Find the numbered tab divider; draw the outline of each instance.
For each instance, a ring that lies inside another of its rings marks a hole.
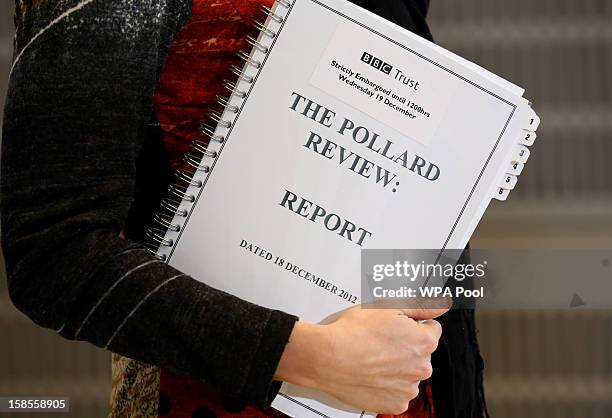
[[[513,190],[515,187],[518,181],[518,177],[514,175],[508,174],[504,176],[504,179],[500,187],[505,189],[508,190]]]
[[[540,118],[529,105],[525,124],[517,142],[518,146],[512,158],[512,162],[506,173],[503,177],[493,196],[495,200],[505,201],[512,190],[515,188],[518,181],[518,177],[522,172],[527,161],[530,155],[530,151],[527,147],[532,146],[537,138],[536,131],[540,124]]]
[[[515,176],[519,176],[522,172],[526,164],[517,162],[513,162],[507,171],[507,174],[510,174]]]
[[[527,146],[531,146],[534,144],[536,137],[537,139],[537,135],[535,132],[528,130],[522,130],[522,135],[519,141],[520,144]]]
[[[525,163],[526,163],[529,158],[530,154],[531,154],[529,149],[526,146],[522,145],[518,145],[512,157],[512,162]]]
[[[529,130],[533,132],[537,131],[538,128],[540,124],[540,119],[539,117],[531,107],[528,107],[527,118],[526,124],[523,129]]]
[[[499,187],[500,188],[497,188],[493,198],[500,201],[505,201],[507,198],[510,192],[510,190]]]

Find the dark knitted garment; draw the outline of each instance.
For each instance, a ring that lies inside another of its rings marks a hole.
[[[55,329],[65,338],[84,340],[117,353],[205,381],[234,396],[262,406],[267,406],[278,388],[271,379],[296,319],[292,315],[255,306],[190,278],[156,260],[138,244],[118,237],[124,225],[130,237],[139,239],[168,182],[170,170],[152,108],[153,92],[172,40],[190,16],[191,0],[25,0],[16,2],[15,56],[6,102],[2,143],[2,237],[11,297],[15,305],[39,325]],[[445,330],[438,352],[434,356],[433,393],[437,418],[482,416],[480,393],[481,360],[477,350],[472,312],[456,310],[442,320]],[[364,0],[356,2],[428,38],[425,1]]]
[[[190,0],[97,1],[89,2],[80,0],[44,1],[17,1],[16,59],[10,80],[4,118],[2,161],[2,237],[11,297],[15,305],[40,325],[57,330],[65,338],[85,340],[132,358],[194,376],[235,395],[265,406],[274,395],[272,377],[296,318],[292,316],[253,305],[180,274],[134,244],[118,237],[134,200],[143,190],[136,191],[137,175],[148,184],[163,188],[166,171],[161,155],[153,156],[161,137],[150,128],[153,91],[171,41],[190,15]],[[53,25],[53,20],[72,10],[76,10]]]

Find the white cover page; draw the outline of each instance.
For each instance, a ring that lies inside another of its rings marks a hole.
[[[365,248],[464,248],[508,165],[527,114],[527,106],[519,91],[495,80],[410,33],[342,0],[294,0],[289,9],[277,5],[277,13],[285,16],[284,22],[268,22],[277,35],[273,41],[262,34],[261,41],[270,45],[268,54],[254,50],[253,59],[262,62],[260,69],[247,65],[248,73],[257,79],[252,85],[242,81],[237,88],[248,93],[245,99],[233,95],[232,103],[240,108],[237,114],[226,111],[224,117],[234,122],[229,129],[219,127],[217,132],[226,136],[224,144],[210,143],[220,156],[202,163],[211,165],[211,172],[197,174],[204,187],[189,189],[197,198],[195,205],[183,203],[190,216],[175,218],[182,231],[166,233],[175,245],[159,250],[173,266],[206,283],[260,305],[296,314],[304,321],[317,322],[360,301],[360,249]],[[287,385],[273,405],[295,417],[350,417],[363,415],[325,396]]]

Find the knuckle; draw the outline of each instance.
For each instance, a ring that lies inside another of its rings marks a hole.
[[[393,394],[385,403],[384,410],[379,411],[378,413],[394,415],[399,415],[408,410],[410,401],[416,398],[419,393],[419,386],[418,382],[413,382],[402,385],[401,389],[395,390]]]
[[[409,404],[410,399],[404,399],[402,398],[390,403],[388,406],[387,411],[385,411],[385,413],[393,415],[399,415],[403,413],[407,410],[408,410]]]
[[[420,380],[424,380],[428,379],[432,376],[433,372],[433,368],[430,362],[428,362],[422,366],[419,371],[419,376]]]
[[[434,329],[435,327],[436,334],[438,335],[438,339],[442,332],[442,328],[441,324],[437,321],[436,320],[432,320],[431,324]]]
[[[428,379],[433,374],[433,369],[429,359],[422,358],[413,362],[409,369],[403,371],[402,377],[406,383],[406,387],[416,380],[420,381]]]
[[[408,386],[406,391],[407,403],[411,400],[415,399],[418,395],[419,394],[419,390],[418,383],[416,383]]]
[[[434,352],[437,348],[439,339],[437,338],[439,337],[432,336],[430,335],[424,339],[424,346],[426,350],[430,353]]]

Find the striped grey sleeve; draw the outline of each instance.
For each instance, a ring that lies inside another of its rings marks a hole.
[[[172,39],[189,16],[191,0],[149,0],[138,2],[122,0],[25,0],[16,2],[16,46],[4,116],[1,171],[2,244],[5,255],[10,294],[14,304],[38,324],[57,330],[64,338],[84,340],[135,359],[192,376],[249,401],[266,407],[274,394],[273,374],[297,318],[257,306],[211,288],[160,262],[138,246],[118,237],[134,199],[137,160],[151,118],[153,89]]]

